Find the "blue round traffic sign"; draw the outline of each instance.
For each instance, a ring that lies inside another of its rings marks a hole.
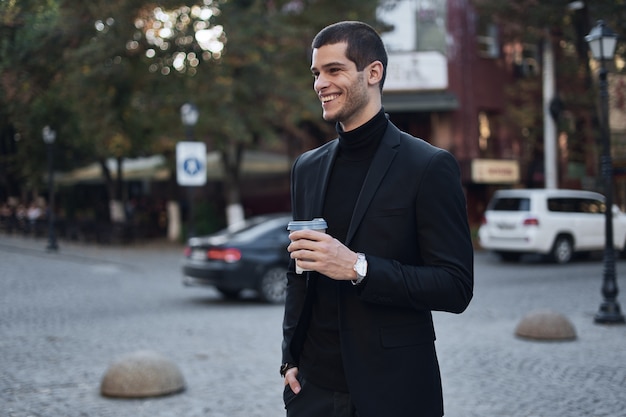
[[[190,158],[185,159],[183,163],[183,169],[188,175],[192,176],[196,174],[202,170],[202,164],[200,160],[194,157],[188,157]]]

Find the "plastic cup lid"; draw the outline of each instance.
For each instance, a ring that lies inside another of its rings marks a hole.
[[[306,229],[321,230],[327,228],[327,222],[322,218],[316,218],[310,221],[292,221],[288,223],[287,230],[302,230]]]

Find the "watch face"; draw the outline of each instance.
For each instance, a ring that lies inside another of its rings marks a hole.
[[[367,272],[367,264],[365,259],[364,256],[360,255],[357,259],[355,266],[355,270],[360,277],[365,276]]]

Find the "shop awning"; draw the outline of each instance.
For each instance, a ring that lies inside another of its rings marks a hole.
[[[169,178],[171,169],[168,165],[165,157],[161,155],[156,155],[148,157],[124,159],[122,165],[124,181],[139,181],[146,180],[161,181]],[[282,174],[286,174],[290,171],[291,163],[286,155],[260,151],[244,151],[242,163],[242,176],[252,176]],[[89,184],[100,184],[104,182],[100,165],[95,162],[84,167],[78,168],[71,171],[55,174],[55,182],[60,185]],[[222,180],[224,171],[219,152],[209,152],[206,157],[207,169],[207,179],[213,181]],[[117,159],[109,158],[106,163],[113,178],[117,178]]]
[[[452,93],[444,91],[438,91],[436,92],[417,92],[395,93],[384,93],[383,98],[383,105],[386,112],[416,112],[439,111],[448,111],[455,110],[460,106],[457,97]]]
[[[154,156],[128,159],[124,159],[122,165],[124,180],[128,181],[143,180],[163,180],[168,178],[169,174],[169,170],[166,166],[166,161],[164,157],[159,154]],[[95,162],[86,166],[69,171],[55,174],[55,182],[60,185],[89,184],[103,183],[104,179],[101,167],[99,163]],[[113,179],[117,177],[117,160],[114,158],[110,158],[105,161]]]

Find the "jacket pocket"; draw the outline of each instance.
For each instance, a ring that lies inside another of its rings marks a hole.
[[[292,401],[296,400],[299,394],[295,394],[292,390],[290,386],[291,385],[286,384],[284,387],[283,396],[283,401],[286,409]],[[299,372],[296,378],[300,383],[301,387],[301,389],[300,394],[303,391],[306,384],[304,379]]]
[[[376,210],[372,211],[368,216],[369,217],[384,217],[397,216],[402,215],[406,213],[408,209],[407,207],[396,207],[392,208],[383,208]]]
[[[395,348],[428,343],[432,343],[435,339],[435,335],[433,327],[431,323],[420,323],[404,326],[386,327],[380,329],[380,335],[381,345],[385,348]]]

